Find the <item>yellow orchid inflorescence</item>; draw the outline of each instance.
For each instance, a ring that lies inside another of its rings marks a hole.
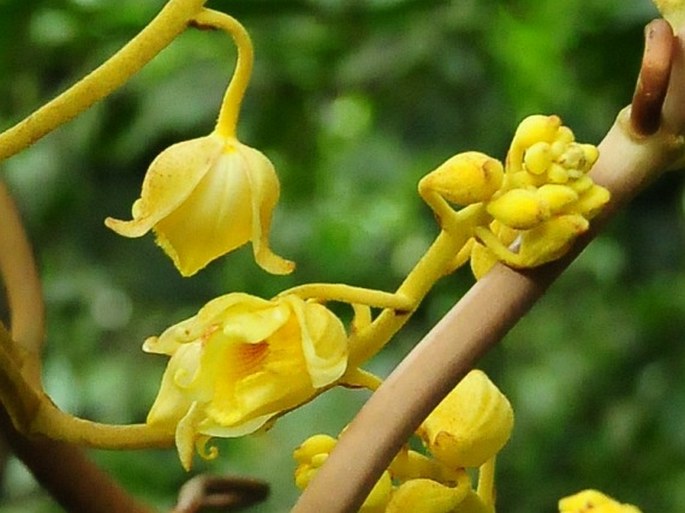
[[[59,411],[40,388],[13,367],[22,352],[0,349],[0,364],[13,370],[0,387],[0,398],[16,425],[49,437],[109,448],[175,444],[183,467],[190,470],[195,452],[208,459],[217,456],[216,447],[206,445],[212,437],[239,437],[270,427],[281,416],[305,404],[334,386],[376,389],[382,380],[362,369],[408,321],[437,280],[469,262],[474,276],[480,280],[498,263],[517,269],[539,266],[564,256],[610,199],[609,191],[594,182],[589,173],[599,156],[597,147],[579,142],[558,116],[532,115],[520,122],[504,162],[474,150],[453,156],[419,180],[418,193],[435,214],[440,232],[394,293],[332,283],[303,283],[267,299],[240,292],[227,293],[207,302],[196,314],[145,340],[142,350],[169,357],[159,390],[144,424],[125,426],[90,423]],[[273,165],[264,153],[241,142],[236,135],[239,112],[253,67],[253,47],[246,29],[231,16],[204,8],[201,0],[189,2],[170,2],[154,23],[121,55],[56,100],[52,107],[0,135],[0,159],[17,152],[115,89],[188,26],[220,29],[230,34],[238,49],[238,58],[213,130],[207,135],[171,145],[152,161],[142,183],[140,197],[132,204],[132,220],[105,219],[106,226],[124,237],[140,237],[151,231],[182,276],[192,276],[222,256],[250,242],[256,263],[267,272],[287,275],[295,265],[272,251],[269,243],[272,215],[279,199],[280,183]],[[415,431],[427,454],[404,447],[381,476],[360,510],[364,513],[495,513],[494,460],[511,436],[514,420],[510,402],[482,371],[470,371]],[[337,445],[337,438],[315,434],[294,451],[296,485],[304,490]],[[592,489],[559,501],[560,513],[639,513],[636,507],[620,504]],[[332,301],[351,306],[351,319],[347,326],[329,306]],[[683,2],[660,2],[668,9]]]

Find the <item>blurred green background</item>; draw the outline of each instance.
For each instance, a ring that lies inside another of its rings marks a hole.
[[[239,126],[241,140],[264,151],[275,163],[282,181],[282,199],[275,214],[272,245],[276,252],[299,263],[294,276],[270,277],[254,265],[249,247],[221,259],[192,279],[182,279],[149,236],[141,240],[121,239],[103,226],[105,216],[127,218],[148,164],[166,145],[209,133],[234,62],[234,47],[225,35],[189,30],[121,90],[23,153],[1,164],[2,172],[19,201],[40,262],[48,309],[48,344],[45,357],[45,381],[50,394],[63,409],[94,419],[112,422],[142,421],[154,397],[166,359],[141,353],[141,341],[192,314],[210,298],[233,290],[266,296],[306,281],[336,281],[393,290],[437,233],[432,216],[415,192],[418,179],[454,153],[472,148],[502,158],[518,121],[532,113],[558,113],[582,141],[598,142],[631,96],[641,54],[643,25],[656,15],[649,0],[249,0],[216,0],[207,5],[239,17],[252,33],[258,60]],[[513,438],[499,458],[499,513],[554,512],[559,497],[593,486],[649,512],[685,512],[685,278],[682,174],[673,172],[635,200],[585,252],[535,308],[481,364],[513,402],[517,417]],[[0,128],[9,127],[108,57],[150,20],[162,5],[162,0],[0,0]],[[366,392],[339,390],[282,419],[269,433],[238,440],[220,441],[221,457],[213,463],[198,463],[192,472],[239,473],[267,479],[274,485],[270,499],[250,512],[286,512],[298,496],[292,481],[291,450],[312,432],[338,433],[368,396]],[[93,452],[93,457],[135,495],[162,508],[170,508],[180,485],[189,478],[170,451]],[[441,281],[405,330],[371,363],[374,370],[385,375],[473,282],[466,269]],[[3,483],[0,512],[59,512],[16,461],[10,461]]]

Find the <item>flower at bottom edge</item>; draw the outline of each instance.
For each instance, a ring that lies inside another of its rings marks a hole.
[[[272,212],[279,198],[280,186],[274,167],[265,155],[233,138],[227,138],[213,133],[208,136],[177,143],[164,150],[151,164],[144,179],[140,198],[133,203],[131,221],[107,218],[104,223],[112,230],[125,237],[139,237],[152,230],[156,233],[157,242],[173,261],[182,275],[191,276],[217,258],[252,241],[255,260],[266,271],[276,274],[287,274],[293,270],[294,264],[276,255],[270,250],[268,242]]]
[[[218,298],[208,303],[194,316],[145,341],[143,348],[147,352],[170,355],[170,359],[162,379],[160,390],[147,418],[148,424],[174,431],[181,462],[186,469],[190,468],[195,446],[201,455],[211,458],[215,453],[205,451],[204,445],[210,437],[238,437],[254,432],[279,414],[302,405],[315,396],[318,390],[332,384],[344,374],[347,366],[347,337],[341,321],[322,305],[306,301],[294,296],[283,296],[269,301],[245,294],[233,293]]]
[[[596,490],[589,489],[577,493],[571,496],[561,499],[558,504],[560,513],[641,513],[637,507],[629,504],[622,504],[600,492]]]

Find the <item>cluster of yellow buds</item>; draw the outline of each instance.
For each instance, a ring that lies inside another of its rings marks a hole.
[[[482,371],[475,370],[470,372],[424,421],[417,433],[432,458],[405,447],[393,460],[374,487],[360,510],[361,513],[398,513],[406,511],[440,513],[462,512],[484,513],[494,511],[493,486],[480,481],[492,479],[492,472],[483,472],[483,467],[494,466],[494,457],[508,441],[513,427],[513,411],[507,399]],[[314,435],[295,450],[294,457],[298,465],[295,472],[295,483],[301,489],[305,489],[338,441],[334,438],[326,435]],[[478,490],[474,490],[466,468],[481,468]]]
[[[533,115],[523,120],[516,131],[504,166],[497,160],[479,152],[466,152],[452,157],[420,181],[419,188],[422,195],[430,203],[430,192],[437,193],[451,203],[462,206],[480,205],[481,209],[477,211],[484,219],[473,230],[473,238],[463,249],[457,260],[471,259],[471,266],[476,277],[482,277],[497,260],[516,268],[534,267],[558,258],[568,250],[576,237],[588,229],[590,221],[609,200],[609,191],[596,184],[587,174],[598,158],[598,149],[593,145],[576,143],[574,133],[556,116]]]

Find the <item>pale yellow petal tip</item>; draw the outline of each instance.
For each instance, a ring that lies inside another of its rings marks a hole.
[[[286,275],[291,273],[295,270],[296,266],[295,262],[283,258],[275,254],[268,247],[262,246],[258,249],[255,247],[254,257],[257,264],[265,271],[275,275]]]
[[[104,222],[105,226],[119,235],[130,238],[137,238],[142,236],[149,232],[152,227],[152,225],[142,220],[137,220],[125,221],[117,219],[111,217],[107,217]]]

